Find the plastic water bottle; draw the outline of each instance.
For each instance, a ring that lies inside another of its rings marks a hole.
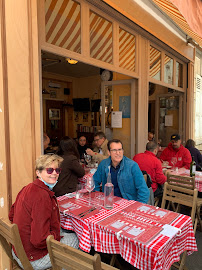
[[[104,207],[107,209],[111,209],[113,208],[113,204],[114,190],[114,186],[111,181],[111,176],[110,172],[108,173],[107,182],[104,187]]]

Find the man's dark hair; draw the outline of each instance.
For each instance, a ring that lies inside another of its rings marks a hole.
[[[149,141],[146,145],[146,150],[152,152],[158,147],[158,144],[157,143],[153,141]]]
[[[123,149],[123,145],[121,141],[122,140],[117,139],[113,139],[109,141],[108,142],[107,146],[109,151],[110,151],[110,145],[113,143],[121,143]]]
[[[106,134],[105,136],[104,132],[100,131],[98,132],[96,132],[94,136],[94,137],[99,136],[100,139],[103,138],[107,139],[106,138]]]

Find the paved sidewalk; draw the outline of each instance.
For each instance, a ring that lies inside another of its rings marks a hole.
[[[196,233],[196,238],[198,250],[198,252],[194,252],[192,255],[188,256],[187,255],[186,265],[189,270],[201,270],[202,268],[202,232],[198,231]]]

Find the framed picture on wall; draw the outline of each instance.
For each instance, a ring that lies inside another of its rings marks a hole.
[[[49,109],[49,120],[60,120],[60,109],[56,109],[53,108]]]
[[[56,98],[57,96],[56,91],[52,90],[50,92],[50,98]]]
[[[83,122],[88,122],[88,113],[83,113]]]

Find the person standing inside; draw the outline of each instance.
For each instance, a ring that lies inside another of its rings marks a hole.
[[[148,142],[151,141],[155,140],[154,139],[154,133],[150,132],[148,132]]]
[[[179,168],[185,167],[184,168],[188,169],[190,168],[190,164],[192,160],[191,155],[188,149],[185,148],[181,143],[180,135],[178,134],[173,134],[171,137],[171,141],[168,145],[163,151],[160,156],[160,159],[163,161],[168,161],[170,166],[173,166]],[[172,164],[172,159],[173,157],[176,158],[176,164]]]
[[[62,138],[60,142],[59,147],[57,154],[61,156],[64,159],[61,165],[62,170],[57,183],[53,190],[55,193],[56,197],[61,196],[67,193],[70,193],[76,191],[76,189],[78,182],[78,178],[82,177],[85,175],[85,171],[83,167],[80,165],[79,160],[79,155],[76,144],[74,140],[67,136],[66,136]]]
[[[135,200],[144,203],[148,203],[150,193],[141,171],[137,163],[123,155],[123,146],[121,141],[117,139],[114,139],[109,141],[107,145],[108,149],[109,158],[102,160],[98,167],[98,168],[94,175],[95,186],[95,190],[98,191],[100,190],[100,185],[102,182],[102,192],[104,192],[104,187],[107,181],[107,177],[110,169],[112,183],[114,186],[114,195],[117,196],[122,197],[129,200]]]
[[[49,235],[53,235],[56,240],[78,249],[79,245],[79,241],[75,233],[65,233],[61,231],[60,224],[60,217],[57,200],[52,189],[57,182],[61,170],[60,165],[63,159],[56,155],[41,155],[36,161],[36,171],[37,179],[23,188],[18,194],[15,203],[13,204],[9,213],[9,218],[11,222],[17,224],[24,249],[30,262],[34,269],[41,270],[50,268],[51,266],[50,258],[47,250],[46,239]],[[13,248],[12,253],[14,258],[22,268],[21,263],[17,256],[16,252]]]
[[[50,142],[50,138],[48,137],[47,133],[44,132],[43,134],[43,138],[44,152],[48,147]]]
[[[165,176],[162,169],[162,165],[160,161],[156,156],[158,152],[158,145],[153,141],[151,141],[146,144],[146,150],[144,153],[140,153],[134,156],[133,159],[139,166],[141,171],[146,171],[150,176],[152,181],[151,185],[154,193],[154,197],[158,197],[163,195],[163,190],[162,186],[166,181],[167,180],[166,176],[169,171],[168,169],[165,174]]]
[[[93,160],[100,162],[104,159],[108,158],[109,156],[107,145],[108,141],[106,138],[106,136],[103,132],[99,131],[101,132],[97,132],[94,137],[94,141],[96,146],[93,151],[89,148],[87,148],[86,153],[91,156],[92,156]]]

